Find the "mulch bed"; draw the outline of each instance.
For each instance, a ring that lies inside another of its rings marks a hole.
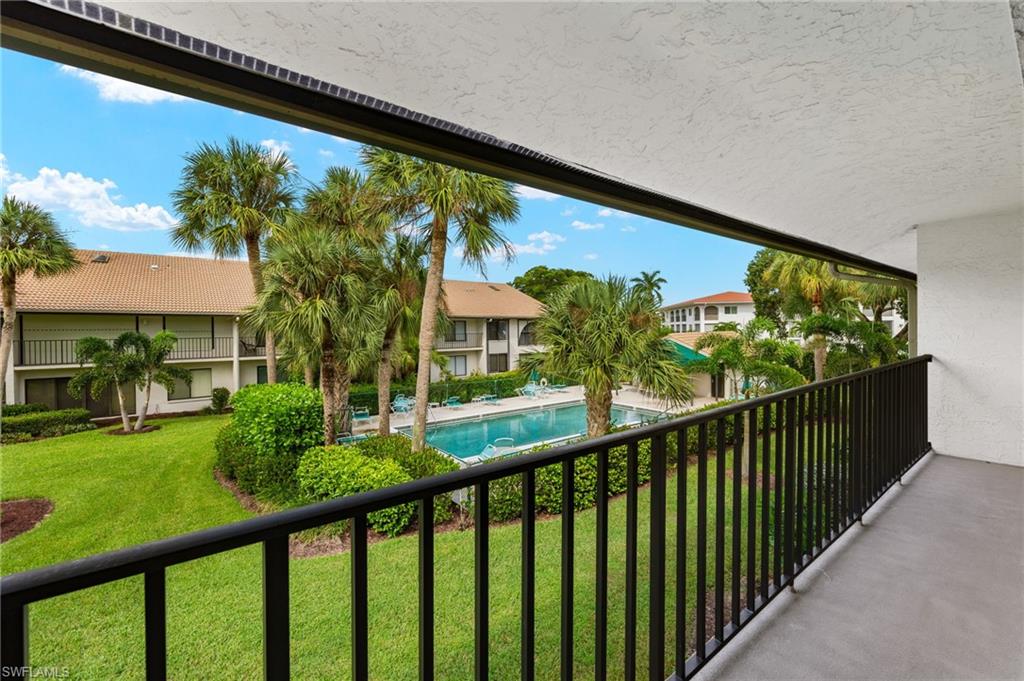
[[[137,431],[135,430],[125,431],[120,427],[105,431],[105,434],[123,436],[141,434],[155,431],[160,429],[161,425],[148,425]]]
[[[50,500],[42,498],[12,500],[0,502],[0,542],[5,542],[35,527],[52,512],[54,506]]]

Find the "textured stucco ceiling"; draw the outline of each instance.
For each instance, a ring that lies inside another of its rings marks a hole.
[[[914,224],[1011,209],[1022,201],[1022,79],[1008,3],[956,3],[514,4],[168,3],[114,2],[111,7],[351,89],[516,142],[716,210],[908,269],[915,270]]]

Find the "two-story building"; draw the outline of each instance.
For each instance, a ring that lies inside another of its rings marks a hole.
[[[533,322],[541,315],[542,303],[507,284],[478,281],[446,280],[443,285],[444,303],[450,322],[448,333],[435,342],[436,349],[448,359],[446,371],[456,377],[472,374],[489,374],[516,369],[520,356],[540,350],[533,336]],[[442,377],[442,368],[436,364],[432,368],[431,380],[436,380]]]
[[[755,314],[752,296],[746,292],[726,291],[665,306],[661,309],[664,322],[675,333],[712,331],[719,322],[733,322],[742,325],[754,318]]]
[[[87,394],[74,399],[66,388],[79,367],[75,346],[82,337],[93,336],[111,340],[126,331],[139,331],[152,335],[164,329],[175,333],[178,342],[168,361],[190,371],[192,384],[182,382],[171,391],[154,384],[150,404],[151,413],[186,412],[208,407],[213,387],[224,387],[233,393],[247,384],[267,382],[265,349],[262,335],[246,328],[240,317],[255,299],[248,264],[243,261],[82,250],[76,252],[82,265],[72,272],[45,278],[23,275],[17,283],[17,313],[11,360],[5,380],[9,402],[39,402],[57,409],[83,405],[97,417],[118,414],[116,396],[111,389],[97,399]],[[508,285],[484,282],[444,281],[444,298],[451,324],[447,333],[435,341],[436,349],[448,359],[446,370],[453,376],[506,371],[517,367],[520,355],[536,350],[530,323],[539,316],[542,304]],[[142,396],[128,391],[131,411]],[[434,381],[442,377],[441,367],[435,364],[431,371]]]

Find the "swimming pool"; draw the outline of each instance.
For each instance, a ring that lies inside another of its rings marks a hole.
[[[487,446],[500,439],[508,438],[512,440],[511,447],[518,449],[545,442],[577,436],[586,433],[586,409],[584,403],[579,402],[534,408],[436,424],[427,426],[426,439],[428,444],[470,464],[477,461]],[[617,425],[635,424],[654,416],[654,412],[613,405],[612,410],[612,422]],[[400,432],[409,433],[411,428],[402,428]]]

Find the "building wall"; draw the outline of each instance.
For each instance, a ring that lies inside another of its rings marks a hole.
[[[467,334],[481,334],[483,348],[451,349],[442,350],[442,354],[450,358],[457,355],[466,355],[466,376],[476,372],[483,374],[492,373],[488,371],[490,354],[508,354],[508,370],[516,369],[521,355],[541,350],[539,345],[520,345],[520,334],[530,320],[520,319],[508,319],[508,338],[503,340],[487,340],[487,324],[485,319],[471,319],[461,320],[456,318],[452,321],[466,321]],[[435,364],[431,368],[431,380],[436,381],[441,379],[440,367]],[[449,371],[453,370],[450,363]]]
[[[929,369],[929,436],[937,453],[1024,466],[1024,350],[1024,213],[978,216],[960,220],[920,225],[917,230],[918,270],[919,352],[933,354],[935,359]]]
[[[681,307],[675,307],[663,309],[662,314],[664,322],[673,332],[702,331],[710,331],[719,323],[732,322],[742,325],[754,318],[755,314],[753,303],[720,304],[715,303],[711,305],[700,304]],[[706,311],[708,307],[717,308],[717,319],[707,320]],[[738,308],[736,313],[730,314],[725,313],[725,306]],[[673,315],[673,310],[679,311]]]

